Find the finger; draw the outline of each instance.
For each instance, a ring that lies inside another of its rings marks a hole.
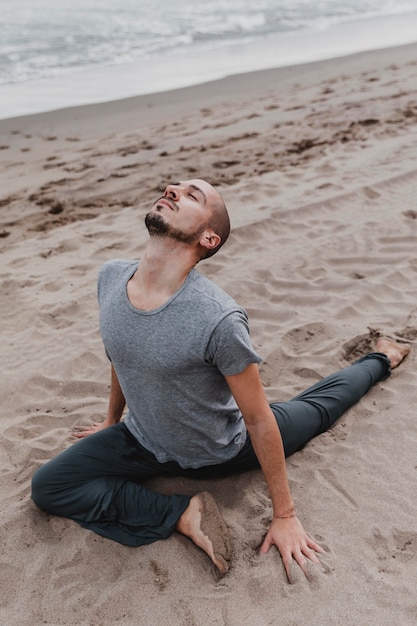
[[[291,571],[292,557],[285,557],[281,555],[287,577],[289,584],[292,584],[293,580],[291,575]]]
[[[76,436],[83,436],[86,434],[90,434],[96,431],[100,423],[95,422],[91,425],[74,427],[72,433]]]
[[[299,566],[303,572],[308,581],[309,580],[311,579],[307,570],[307,561],[301,551],[300,553],[298,553],[294,554],[294,559]]]
[[[83,438],[95,432],[95,429],[90,427],[85,427],[81,430],[71,432],[73,436],[77,438]]]
[[[311,561],[318,565],[321,565],[320,561],[317,556],[315,552],[309,548],[305,547],[307,548],[302,549],[302,553]]]
[[[269,538],[267,534],[260,548],[259,549],[258,554],[261,555],[266,554],[270,548],[272,544],[271,540]]]
[[[325,551],[319,544],[307,537],[307,546],[316,552],[321,553],[325,553]]]

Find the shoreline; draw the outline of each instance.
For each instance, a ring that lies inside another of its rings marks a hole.
[[[93,105],[112,101],[115,92],[121,100],[197,86],[232,76],[279,68],[295,67],[308,63],[325,61],[382,49],[390,49],[417,42],[417,10],[403,14],[393,14],[360,18],[332,25],[322,30],[312,30],[284,32],[264,39],[206,50],[202,49],[176,50],[169,55],[143,59],[120,65],[97,65],[48,78],[34,79],[26,82],[0,85],[0,119],[7,119],[81,106]]]
[[[131,122],[139,120],[143,123],[160,121],[165,118],[168,107],[174,115],[187,114],[194,111],[197,106],[201,107],[215,105],[225,100],[236,100],[243,96],[254,96],[257,92],[272,90],[277,83],[286,87],[298,79],[308,84],[318,79],[320,74],[324,74],[330,79],[337,78],[341,73],[356,70],[362,66],[370,64],[377,70],[390,62],[394,64],[400,62],[404,55],[413,54],[417,57],[417,42],[394,47],[355,53],[349,55],[294,65],[234,74],[226,77],[185,87],[101,102],[60,108],[48,111],[0,119],[0,133],[7,133],[19,127],[22,131],[31,127],[38,128],[49,127],[53,129],[65,122],[71,130],[77,130],[89,134],[96,129],[100,129],[103,122],[107,121],[110,132],[128,127]]]

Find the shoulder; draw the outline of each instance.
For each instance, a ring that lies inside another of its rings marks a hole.
[[[138,265],[138,261],[128,260],[122,260],[116,259],[106,262],[99,271],[97,288],[99,296],[103,292],[116,285],[124,280],[128,280],[136,270]]]
[[[194,269],[192,276],[192,280],[190,286],[196,295],[206,306],[210,305],[220,311],[233,310],[238,310],[244,312],[243,310],[230,295],[217,285]]]
[[[103,265],[99,271],[98,278],[100,283],[100,281],[109,277],[113,277],[117,279],[118,276],[123,276],[128,273],[136,271],[138,265],[138,261],[128,260],[114,259],[107,262]]]

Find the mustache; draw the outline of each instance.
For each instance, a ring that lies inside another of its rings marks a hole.
[[[179,207],[177,203],[170,198],[169,198],[166,196],[160,196],[154,203],[155,205],[162,200],[169,203],[174,209],[178,211],[179,209]]]

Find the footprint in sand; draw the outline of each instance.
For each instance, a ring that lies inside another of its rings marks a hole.
[[[410,563],[416,559],[417,549],[417,533],[398,529],[394,529],[390,534],[384,535],[378,528],[374,528],[371,538],[368,538],[368,542],[376,554],[379,562],[379,572],[386,573],[397,573],[401,565]]]
[[[155,560],[151,560],[150,565],[153,575],[153,581],[155,585],[159,591],[165,591],[170,581],[169,576],[168,570],[159,565]]]
[[[297,327],[292,329],[284,335],[281,341],[281,348],[285,354],[292,355],[299,355],[303,354],[314,355],[324,354],[328,351],[329,333],[329,328],[322,324],[318,323],[311,323],[301,327]]]
[[[402,213],[406,218],[414,220],[417,219],[417,211],[413,210],[407,210]]]
[[[378,331],[371,329],[368,334],[359,335],[346,342],[342,347],[345,360],[349,361],[354,361],[374,350],[375,340],[381,335]]]
[[[417,308],[411,311],[408,315],[405,324],[404,328],[399,331],[396,335],[406,341],[414,341],[417,337]]]

